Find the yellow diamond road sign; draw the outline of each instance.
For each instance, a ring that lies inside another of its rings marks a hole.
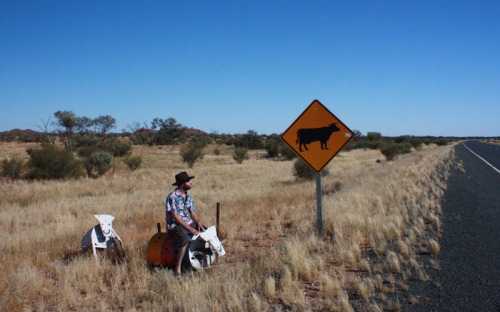
[[[353,132],[322,104],[318,100],[314,100],[286,131],[281,135],[281,139],[305,161],[315,172],[319,173],[329,162],[347,143],[353,136]]]

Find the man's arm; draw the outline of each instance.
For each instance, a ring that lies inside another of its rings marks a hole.
[[[204,231],[206,230],[204,226],[203,226],[201,222],[194,211],[190,210],[190,215],[191,217],[195,223],[199,231]]]
[[[183,227],[192,234],[196,236],[199,232],[195,229],[190,226],[183,221],[178,214],[174,211],[171,212],[171,213],[173,220],[174,218],[175,223]],[[194,219],[193,220],[194,222]]]

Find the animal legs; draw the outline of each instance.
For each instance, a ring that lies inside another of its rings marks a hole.
[[[97,261],[98,258],[96,250],[96,247],[94,243],[92,243],[93,252],[94,256],[96,259]]]
[[[117,256],[120,260],[125,256],[123,249],[123,245],[121,241],[122,240],[118,240],[112,237],[111,239],[112,241],[113,248],[115,249]]]

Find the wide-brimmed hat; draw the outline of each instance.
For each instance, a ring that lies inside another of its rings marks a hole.
[[[195,177],[193,176],[189,176],[187,172],[183,171],[185,172],[178,173],[180,174],[175,175],[175,178],[176,182],[171,185],[178,186],[184,183],[189,181]]]

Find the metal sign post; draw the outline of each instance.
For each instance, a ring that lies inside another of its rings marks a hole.
[[[317,223],[318,237],[321,238],[323,234],[322,209],[322,198],[321,171],[338,152],[352,139],[353,135],[352,131],[345,125],[322,104],[318,100],[314,100],[285,132],[281,135],[281,139],[301,158],[316,172]]]
[[[316,188],[317,208],[317,234],[319,239],[322,239],[323,233],[322,209],[322,193],[321,176],[321,172],[317,173],[316,174]]]

